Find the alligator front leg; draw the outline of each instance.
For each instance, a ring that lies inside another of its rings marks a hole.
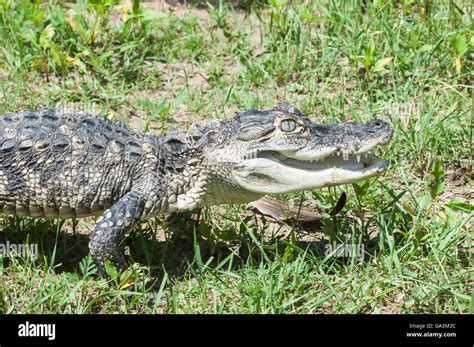
[[[89,248],[93,259],[101,275],[107,278],[108,276],[105,270],[104,264],[104,260],[107,259],[119,269],[123,269],[127,267],[127,263],[124,256],[119,248],[119,243],[121,239],[140,219],[143,213],[145,206],[145,197],[140,193],[132,190],[110,208],[104,212],[97,222],[90,236]]]

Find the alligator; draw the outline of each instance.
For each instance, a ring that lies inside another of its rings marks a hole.
[[[190,130],[172,129],[166,134],[157,136],[128,129],[125,125],[83,112],[58,109],[45,109],[4,114],[0,119],[0,211],[11,215],[60,219],[99,216],[90,235],[89,247],[91,255],[101,274],[107,277],[104,264],[106,259],[120,269],[127,268],[127,262],[119,247],[119,240],[137,223],[159,214],[186,211],[213,205],[248,203],[268,194],[285,193],[341,185],[366,179],[379,174],[387,168],[388,163],[369,152],[377,146],[389,144],[393,131],[389,123],[376,119],[366,124],[346,123],[324,125],[314,123],[298,109],[284,101],[272,109],[262,111],[252,110],[240,112],[233,119],[214,120],[203,126],[193,126]]]

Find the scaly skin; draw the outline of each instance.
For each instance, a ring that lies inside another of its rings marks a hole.
[[[354,124],[326,125],[315,125],[297,109],[288,104],[282,104],[270,111],[251,110],[241,113],[231,120],[214,121],[202,128],[195,128],[188,132],[179,129],[162,136],[156,136],[138,133],[105,118],[92,116],[86,113],[48,109],[32,112],[6,113],[0,120],[0,211],[13,215],[48,218],[77,218],[95,215],[100,215],[90,237],[90,251],[101,273],[105,275],[103,263],[106,258],[122,269],[127,264],[118,246],[120,239],[137,223],[157,214],[184,211],[206,206],[253,201],[268,193],[285,192],[342,184],[373,176],[382,172],[387,165],[374,156],[360,163],[354,158],[376,146],[390,142],[392,131],[388,124],[377,120],[365,125]],[[330,156],[342,153],[345,161]],[[321,160],[320,164],[306,162],[315,158]],[[303,179],[292,179],[300,174]]]

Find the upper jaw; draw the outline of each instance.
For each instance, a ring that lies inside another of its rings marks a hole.
[[[257,157],[276,161],[285,166],[308,171],[315,171],[336,168],[345,170],[366,172],[369,171],[381,172],[388,167],[388,162],[377,157],[369,152],[361,154],[350,154],[346,152],[336,152],[330,155],[323,157],[319,157],[308,159],[304,158],[302,159],[288,156],[280,152],[269,152],[265,153],[261,153]]]
[[[303,148],[303,149],[295,151],[277,151],[286,157],[302,161],[313,161],[324,160],[324,159],[337,156],[343,160],[347,160],[350,156],[354,156],[360,162],[363,157],[367,157],[371,152],[379,143],[375,143],[362,146],[349,146],[337,148],[335,147],[327,147],[316,150],[314,148],[310,149]]]
[[[299,156],[294,153],[286,151],[276,152],[277,157],[282,160],[293,159],[297,161],[308,162],[316,162],[320,161],[329,160],[336,158],[342,161],[349,161],[354,160],[360,163],[369,163],[371,159],[377,158],[368,151],[356,151],[352,152],[335,150],[327,154],[327,153],[309,157],[310,156]]]

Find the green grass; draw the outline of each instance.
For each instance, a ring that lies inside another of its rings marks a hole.
[[[235,7],[224,1],[205,6],[178,6],[174,12],[148,3],[127,7],[110,0],[72,3],[0,0],[0,112],[63,105],[74,107],[95,106],[94,112],[130,122],[131,126],[154,132],[166,131],[171,126],[228,117],[240,109],[273,107],[280,98],[294,103],[317,122],[366,121],[382,114],[396,129],[391,146],[380,153],[392,163],[383,177],[355,185],[277,197],[292,205],[304,204],[317,210],[330,211],[343,191],[347,193],[347,204],[337,216],[323,214],[323,228],[311,231],[285,225],[283,233],[272,233],[273,223],[246,210],[247,206],[214,207],[203,210],[197,228],[183,227],[184,235],[174,238],[159,217],[136,228],[123,242],[136,266],[115,277],[112,286],[98,276],[87,251],[88,235],[94,220],[83,220],[76,223],[2,217],[0,243],[26,243],[38,246],[39,259],[6,256],[0,264],[0,313],[114,313],[118,312],[219,313],[474,313],[472,156],[474,43],[473,8],[469,1],[432,2],[422,1],[367,1],[364,9],[355,1],[242,1]],[[363,245],[364,256],[336,257],[325,252],[327,243],[342,245]]]

